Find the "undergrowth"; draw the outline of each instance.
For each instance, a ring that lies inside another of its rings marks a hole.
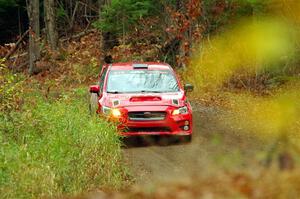
[[[92,118],[89,116],[85,98],[86,94],[85,89],[77,89],[72,92],[62,95],[61,98],[54,100],[47,100],[37,93],[30,94],[30,99],[23,99],[29,101],[23,106],[22,111],[12,111],[8,114],[0,113],[0,188],[1,198],[38,198],[68,194],[72,195],[90,190],[99,189],[117,189],[124,185],[126,174],[126,170],[121,161],[121,155],[120,142],[118,136],[114,127],[98,118]]]

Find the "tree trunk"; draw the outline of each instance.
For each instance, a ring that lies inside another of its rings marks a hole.
[[[101,64],[102,62],[107,63],[111,63],[113,62],[112,57],[110,54],[110,50],[113,49],[114,46],[118,46],[119,44],[116,35],[110,32],[101,32],[101,39],[100,43],[101,49],[101,53],[103,57],[103,59],[101,59]],[[99,12],[99,21],[101,21],[101,13],[103,9],[103,7],[110,4],[111,0],[98,0]]]
[[[99,14],[99,20],[101,20],[101,14],[103,6],[107,5],[105,4],[107,3],[103,0],[98,0]]]
[[[45,25],[46,29],[47,41],[50,46],[52,50],[57,50],[58,42],[58,36],[56,28],[56,18],[55,5],[55,1],[53,0],[45,0],[44,3],[44,7],[45,17],[44,15]]]
[[[176,11],[178,11],[184,7],[184,2],[181,0],[176,0]]]
[[[37,72],[35,61],[36,62],[40,57],[40,49],[39,45],[40,35],[40,31],[39,12],[39,0],[26,0],[27,9],[29,21],[29,65],[30,63],[29,70],[29,74],[31,75]]]

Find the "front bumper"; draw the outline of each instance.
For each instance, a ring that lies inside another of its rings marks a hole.
[[[119,121],[118,127],[120,135],[124,136],[147,135],[192,135],[192,113],[190,110],[187,114],[171,115],[174,108],[168,107],[149,107],[141,110],[145,111],[162,111],[162,110],[166,112],[166,117],[162,120],[155,120],[139,121],[131,120],[128,116],[128,112],[132,111],[136,111],[138,109],[131,108],[127,108],[123,109],[123,114]],[[138,110],[141,111],[140,107]]]

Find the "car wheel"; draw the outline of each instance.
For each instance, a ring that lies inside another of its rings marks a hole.
[[[90,95],[89,111],[91,116],[92,114],[92,116],[96,115],[96,112],[98,108],[98,98],[97,94],[93,93]]]

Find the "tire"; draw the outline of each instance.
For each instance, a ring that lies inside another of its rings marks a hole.
[[[97,94],[93,93],[91,94],[90,95],[89,110],[91,116],[95,116],[97,114],[98,104],[98,98]]]

